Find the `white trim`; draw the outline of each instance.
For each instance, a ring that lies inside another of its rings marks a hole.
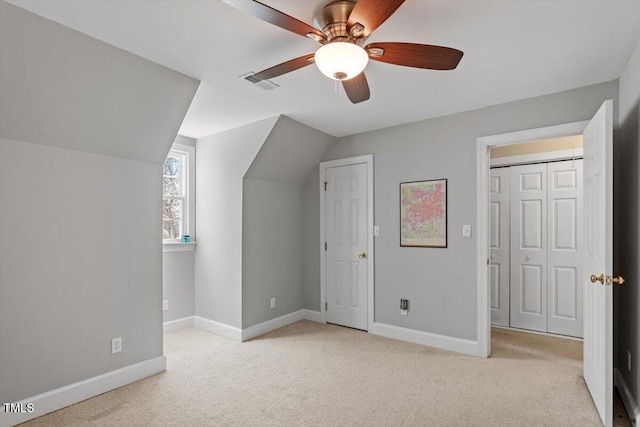
[[[369,333],[385,337],[414,343],[436,348],[476,356],[478,353],[478,342],[470,340],[457,338],[431,333],[375,322],[370,328]]]
[[[242,329],[241,338],[243,342],[265,334],[272,331],[289,325],[304,319],[304,310],[299,310],[258,324]]]
[[[177,331],[177,330],[189,328],[194,326],[195,316],[189,316],[182,318],[165,322],[163,324],[163,333],[165,334],[171,332]]]
[[[195,251],[197,242],[190,242],[186,243],[180,242],[163,242],[163,253],[174,252]]]
[[[118,369],[59,388],[16,402],[25,405],[29,403],[33,403],[34,411],[30,413],[5,413],[4,409],[0,410],[0,427],[13,426],[93,397],[156,374],[166,370],[166,356],[159,356],[154,358]]]
[[[617,388],[619,392],[625,408],[630,419],[632,423],[636,426],[640,425],[640,409],[635,401],[631,392],[624,378],[618,369],[614,367],[614,383]]]
[[[583,342],[582,338],[545,332],[518,328],[506,326],[496,325],[492,324],[491,327],[493,328],[524,333],[538,335],[575,341]]]
[[[489,169],[489,147],[513,144],[536,140],[554,138],[581,134],[589,121],[583,121],[559,125],[482,137],[477,138],[477,236],[477,279],[478,283],[477,306],[477,321],[478,357],[489,357],[491,348],[490,317],[490,291],[487,278],[487,262],[489,254],[488,245],[488,231],[489,181],[488,177]]]
[[[325,306],[326,302],[326,253],[324,249],[325,237],[325,198],[324,185],[327,168],[345,166],[365,163],[367,166],[368,230],[368,245],[367,250],[369,263],[368,261],[367,312],[368,331],[372,328],[375,320],[374,311],[375,306],[374,295],[374,270],[375,260],[373,227],[374,229],[374,158],[373,154],[368,154],[359,156],[328,161],[321,162],[319,166],[320,204],[320,239],[321,269],[320,273],[321,283],[321,305],[322,323],[327,321]]]
[[[538,153],[523,155],[493,158],[490,159],[490,167],[513,165],[530,164],[530,163],[554,161],[565,160],[578,159],[583,157],[583,148],[578,148],[574,150],[562,150]]]
[[[194,326],[201,329],[205,330],[235,341],[240,342],[242,337],[242,329],[218,322],[198,316],[194,316]]]
[[[303,309],[303,319],[308,320],[320,323],[326,323],[326,322],[323,318],[322,312],[313,310],[305,309]]]

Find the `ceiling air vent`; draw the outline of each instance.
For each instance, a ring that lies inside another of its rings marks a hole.
[[[255,86],[259,87],[264,90],[272,90],[277,88],[280,86],[275,83],[269,80],[262,80],[257,78],[253,78],[254,72],[249,72],[239,76],[239,78],[242,78],[251,83]]]

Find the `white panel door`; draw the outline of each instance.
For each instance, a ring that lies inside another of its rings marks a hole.
[[[491,294],[491,323],[500,326],[509,326],[509,299],[510,239],[510,168],[496,168],[490,170],[490,180],[489,184],[490,200],[489,208],[490,234],[489,238],[490,250],[490,265],[489,263]]]
[[[546,192],[547,164],[537,164],[511,167],[511,257],[510,280],[511,301],[510,306],[510,323],[512,327],[543,331],[547,331],[547,221]]]
[[[367,330],[367,266],[368,260],[366,252],[368,247],[367,224],[368,213],[367,192],[367,164],[357,164],[330,168],[327,168],[325,177],[327,184],[325,195],[326,270],[327,322],[364,330]]]
[[[584,196],[585,248],[583,285],[584,289],[584,325],[583,362],[584,378],[604,425],[609,427],[612,423],[613,396],[612,289],[609,285],[612,272],[612,214],[613,210],[612,147],[612,101],[608,100],[600,108],[583,133],[584,173]],[[603,276],[603,283],[589,280],[590,275]]]
[[[548,332],[578,337],[583,337],[583,309],[582,305],[583,289],[583,265],[584,257],[583,226],[582,222],[583,214],[582,160],[548,163],[548,276]]]

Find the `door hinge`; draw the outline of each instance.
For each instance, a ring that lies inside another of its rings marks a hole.
[[[325,302],[325,311],[329,310],[328,309],[328,304],[329,303]]]
[[[327,241],[326,243],[325,241],[324,246],[325,251],[327,251]]]
[[[324,184],[324,191],[327,191],[327,186],[328,182],[325,181]]]

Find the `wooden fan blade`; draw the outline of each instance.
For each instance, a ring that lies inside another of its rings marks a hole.
[[[372,60],[410,67],[438,70],[448,70],[455,69],[463,56],[463,52],[459,50],[451,48],[431,45],[408,43],[403,43],[388,42],[384,43],[371,43],[364,48],[370,53],[370,59]],[[377,57],[370,49],[383,49],[382,55]]]
[[[310,33],[314,36],[313,38],[321,42],[326,41],[326,35],[315,28],[301,21],[260,2],[253,0],[223,0],[229,5],[241,11],[251,15],[257,18],[287,30],[306,37]]]
[[[388,19],[404,2],[404,0],[357,0],[357,1],[348,19],[347,25],[349,29],[353,24],[358,23],[364,26],[363,37],[366,37]]]
[[[342,81],[345,92],[352,103],[356,104],[368,100],[370,97],[370,91],[366,77],[364,71],[357,76],[351,79]]]
[[[244,78],[256,84],[261,80],[265,80],[291,72],[304,67],[313,63],[314,55],[312,54],[308,54],[285,62],[269,68]]]

